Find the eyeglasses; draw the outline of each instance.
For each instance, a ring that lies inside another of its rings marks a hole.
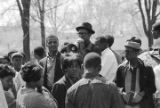
[[[133,50],[125,50],[125,53],[132,53],[136,51]]]
[[[82,35],[86,35],[89,34],[84,32],[80,32],[76,34]]]

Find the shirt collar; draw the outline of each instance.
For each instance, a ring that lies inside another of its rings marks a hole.
[[[59,51],[57,51],[54,57],[51,57],[48,51],[47,56],[49,58],[55,58],[57,56],[58,52]]]

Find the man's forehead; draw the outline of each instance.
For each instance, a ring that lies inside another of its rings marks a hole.
[[[47,37],[46,41],[58,41],[58,37],[56,36],[51,36]]]
[[[133,51],[136,50],[130,47],[125,47],[125,50]]]

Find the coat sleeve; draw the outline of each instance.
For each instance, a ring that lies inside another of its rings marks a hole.
[[[113,87],[112,89],[112,93],[111,104],[111,108],[124,108],[124,103],[121,97],[121,95],[120,95],[118,90],[117,87]]]
[[[57,101],[58,103],[58,108],[65,108],[65,101],[66,93],[66,89],[64,85],[63,84],[59,84],[55,83],[53,86],[52,91],[51,90],[52,94]]]
[[[147,80],[146,87],[148,88],[145,89],[147,93],[145,94],[152,95],[153,95],[153,92],[154,94],[156,90],[155,81],[155,76],[153,70],[154,69],[150,66],[146,66]]]
[[[123,76],[122,72],[123,74],[123,69],[124,67],[123,66],[119,66],[116,73],[116,77],[114,81],[117,86],[117,87],[122,88],[124,88],[124,83],[123,85],[124,81]]]
[[[70,89],[69,88],[66,95],[65,104],[65,108],[75,108],[74,103],[74,93],[73,95],[74,91]]]

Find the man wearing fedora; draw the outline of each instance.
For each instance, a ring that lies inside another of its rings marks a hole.
[[[140,49],[141,44],[139,43],[139,39],[135,38],[130,38],[132,39],[127,40],[125,47],[125,56],[127,60],[121,64],[118,68],[116,77],[115,82],[117,86],[118,86],[123,99],[125,104],[125,108],[154,108],[153,97],[153,93],[154,93],[156,89],[155,86],[155,81],[154,83],[155,78],[154,73],[152,67],[145,65],[144,64],[142,60],[137,57],[141,48]]]
[[[83,24],[77,27],[76,28],[76,29],[78,33],[78,35],[80,38],[76,44],[77,44],[79,51],[79,52],[83,59],[85,55],[90,52],[94,51],[94,47],[95,49],[94,45],[90,40],[91,36],[96,32],[92,29],[92,25],[90,23],[86,22],[83,22],[85,23],[81,23]]]

